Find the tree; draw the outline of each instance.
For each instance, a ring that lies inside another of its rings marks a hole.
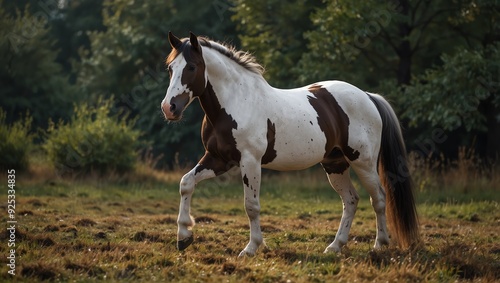
[[[297,79],[300,75],[302,71],[297,65],[301,58],[303,53],[307,51],[306,41],[304,39],[304,33],[314,27],[309,17],[315,8],[322,7],[321,3],[313,1],[299,0],[288,1],[272,0],[259,0],[255,1],[247,0],[236,0],[235,4],[233,20],[237,23],[238,30],[242,33],[240,37],[243,49],[251,51],[266,68],[265,76],[271,84],[277,87],[297,87]]]
[[[452,55],[444,54],[442,58],[443,64],[427,70],[424,74],[418,76],[418,82],[406,88],[404,94],[400,100],[401,109],[405,109],[402,116],[410,120],[410,126],[429,125],[433,128],[439,127],[447,131],[453,131],[460,129],[466,133],[474,133],[471,138],[479,138],[477,144],[479,153],[493,160],[500,156],[500,41],[483,49],[471,50],[461,48]],[[466,139],[467,135],[462,134],[462,140],[458,144],[472,141]]]
[[[49,117],[56,119],[69,116],[69,109],[72,102],[76,100],[76,88],[69,83],[68,76],[62,70],[61,65],[55,62],[58,52],[54,48],[55,40],[49,36],[50,30],[47,25],[49,15],[42,13],[30,14],[28,7],[23,10],[18,10],[13,14],[6,13],[3,2],[0,2],[0,53],[4,55],[0,57],[0,64],[5,67],[0,70],[0,79],[2,87],[0,91],[0,106],[8,113],[7,121],[13,121],[28,111],[32,113],[33,127],[46,127]]]
[[[440,22],[441,29],[446,34],[452,35],[453,48],[441,53],[439,61],[425,71],[414,76],[411,85],[401,90],[403,94],[397,98],[404,109],[403,116],[409,121],[411,126],[422,125],[429,125],[433,128],[441,128],[450,132],[459,137],[457,141],[448,141],[442,146],[459,145],[475,146],[480,155],[494,160],[500,156],[500,96],[498,88],[500,79],[500,28],[498,21],[500,14],[500,4],[492,1],[465,1],[460,1],[448,11],[448,15],[445,21]]]
[[[61,64],[66,72],[72,74],[72,82],[74,82],[75,76],[72,65],[80,61],[79,50],[83,48],[88,49],[90,45],[90,41],[87,35],[89,31],[104,31],[102,12],[103,4],[103,0],[69,0],[62,1],[53,9],[57,10],[58,16],[52,18],[50,22],[51,30],[51,36],[57,39],[56,46],[60,51],[57,58],[57,62]]]
[[[315,28],[306,33],[310,51],[302,61],[304,68],[313,69],[313,79],[341,78],[352,82],[364,88],[379,88],[382,82],[392,81],[387,89],[392,89],[396,85],[407,85],[411,83],[412,74],[418,74],[438,61],[441,53],[450,51],[454,46],[463,44],[462,40],[456,38],[452,29],[443,29],[443,24],[459,5],[451,4],[449,0],[429,1],[410,1],[406,0],[392,1],[373,1],[355,2],[343,0],[326,1],[326,7],[315,12],[312,16]]]

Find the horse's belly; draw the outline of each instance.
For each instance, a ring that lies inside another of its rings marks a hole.
[[[325,149],[326,139],[323,133],[312,125],[304,125],[305,129],[300,130],[300,128],[287,132],[278,130],[276,134],[274,150],[276,151],[276,157],[271,162],[262,165],[263,168],[282,171],[295,170],[301,170],[312,166],[320,162],[323,158],[325,154]]]

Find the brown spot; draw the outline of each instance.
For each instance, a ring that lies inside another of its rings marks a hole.
[[[263,164],[267,164],[271,162],[277,157],[277,153],[274,147],[275,147],[275,137],[276,133],[275,124],[270,121],[272,120],[268,119],[267,122],[267,132],[266,136],[267,140],[267,147],[262,159],[261,163]]]
[[[243,182],[248,188],[249,184],[248,179],[246,173],[243,178]]]
[[[320,85],[314,84],[308,88],[313,95],[308,97],[309,101],[318,114],[318,123],[321,129],[324,133],[327,141],[325,145],[325,155],[322,163],[327,173],[343,173],[348,166],[346,158],[352,161],[357,159],[360,153],[352,148],[348,145],[349,137],[349,118],[331,93]]]

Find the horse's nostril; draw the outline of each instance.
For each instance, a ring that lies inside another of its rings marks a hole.
[[[170,109],[171,112],[174,112],[176,109],[176,105],[175,104],[171,104]]]

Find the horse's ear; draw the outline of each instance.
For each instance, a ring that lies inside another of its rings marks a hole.
[[[174,35],[173,34],[173,33],[169,31],[168,36],[170,44],[174,49],[178,49],[182,44],[181,40]]]
[[[201,48],[199,44],[198,39],[196,35],[194,33],[190,32],[190,42],[194,49],[195,48],[197,50],[201,52]]]

